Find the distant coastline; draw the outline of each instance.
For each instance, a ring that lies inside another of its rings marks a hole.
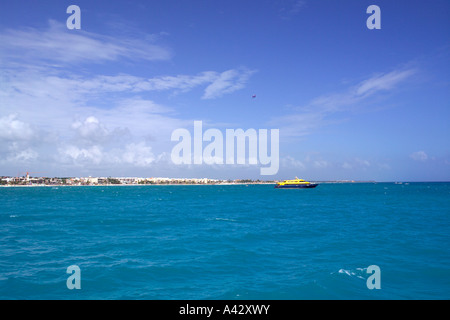
[[[191,183],[175,183],[153,184],[6,184],[0,185],[0,187],[100,187],[104,186],[107,187],[111,186],[116,187],[114,186],[124,187],[131,186],[129,187],[136,186],[209,186],[239,185],[273,185],[277,182],[261,182],[247,183],[235,182],[237,183],[232,182],[232,183],[225,182],[223,183],[197,183],[199,184]]]
[[[278,181],[240,182],[229,182],[207,183],[171,183],[149,184],[0,184],[0,188],[33,187],[51,187],[55,188],[60,187],[113,187],[120,186],[118,187],[149,186],[214,186],[251,185],[274,185],[279,181]],[[352,180],[341,180],[319,181],[315,181],[311,180],[312,183],[325,184],[367,184],[369,183],[374,184],[383,183],[401,185],[408,185],[411,183],[449,183],[449,181],[414,181],[402,182],[394,181]]]
[[[21,177],[12,177],[0,176],[0,186],[8,187],[21,186],[25,187],[30,186],[48,186],[52,187],[59,186],[127,186],[160,185],[226,185],[249,184],[275,184],[277,181],[266,181],[246,179],[224,180],[204,178],[170,178],[154,177],[150,178],[134,177],[31,177],[29,175]]]
[[[77,186],[120,186],[177,185],[245,185],[256,184],[261,185],[266,184],[273,185],[282,180],[265,180],[242,179],[226,180],[203,178],[171,178],[153,177],[149,178],[135,177],[32,177],[28,175],[21,177],[0,176],[0,186],[5,187],[40,187]],[[376,183],[376,181],[335,180],[330,181],[313,181],[322,184],[331,183]]]

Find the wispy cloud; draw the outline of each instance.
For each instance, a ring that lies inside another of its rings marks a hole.
[[[337,121],[331,116],[340,113],[349,111],[356,105],[367,101],[375,95],[383,92],[387,92],[392,90],[401,83],[407,80],[417,72],[414,68],[413,69],[395,70],[388,73],[374,75],[343,92],[323,95],[314,99],[308,104],[304,106],[295,108],[298,112],[272,119],[271,123],[283,127],[283,135],[288,136],[303,136],[309,134],[315,129]]]
[[[75,94],[82,93],[86,94],[108,92],[136,92],[172,90],[176,93],[185,92],[201,86],[205,87],[202,99],[214,99],[243,88],[250,77],[255,71],[244,67],[231,69],[224,71],[205,71],[192,75],[168,75],[145,78],[127,74],[107,75],[98,75],[89,77],[72,74],[61,76],[61,72],[55,66],[87,62],[92,63],[114,62],[118,63],[122,60],[146,60],[150,61],[161,60],[169,60],[172,56],[171,50],[161,45],[155,43],[158,36],[147,35],[133,38],[129,37],[112,37],[82,30],[70,31],[61,23],[51,20],[47,28],[43,29],[32,28],[10,29],[0,31],[0,64],[11,77],[6,80],[15,81],[12,73],[26,69],[32,79],[34,73],[41,79],[37,85],[30,86],[29,81],[13,83],[21,90],[36,94],[43,92],[49,87],[53,88],[51,94],[55,97],[62,91],[58,89],[68,85]]]
[[[157,91],[170,90],[174,89],[181,92],[186,92],[198,86],[205,85],[214,81],[218,76],[217,72],[211,71],[206,71],[200,73],[196,75],[186,75],[166,76],[162,76],[156,77],[149,79],[144,82],[139,83],[138,89],[145,90],[155,90]]]
[[[423,151],[419,151],[415,152],[414,151],[411,155],[410,153],[410,158],[416,161],[419,161],[423,162],[427,160],[428,159],[428,155]]]
[[[280,17],[284,20],[288,20],[299,13],[305,7],[306,3],[306,1],[302,0],[288,0],[279,11]]]
[[[213,99],[243,88],[251,74],[255,72],[247,69],[231,69],[223,72],[207,71],[194,75],[159,76],[151,78],[147,78],[124,74],[110,76],[102,75],[90,76],[74,74],[59,74],[53,70],[29,70],[21,71],[4,69],[3,76],[7,84],[2,90],[6,97],[21,95],[22,97],[32,97],[36,99],[47,99],[66,104],[80,103],[84,104],[89,100],[99,97],[104,100],[109,101],[109,95],[121,93],[129,95],[155,91],[171,91],[177,93],[184,93],[199,87],[205,87],[202,99]],[[144,107],[144,102],[134,99],[133,103],[129,102],[128,107]],[[146,106],[156,111],[164,111],[160,108],[156,108],[154,104],[150,107],[147,102]]]
[[[149,41],[149,37],[144,41],[140,39],[124,38],[107,36],[85,31],[82,29],[75,32],[68,30],[64,24],[50,20],[49,25],[46,29],[42,30],[34,28],[10,29],[0,33],[0,51],[2,56],[12,60],[21,59],[30,59],[42,61],[47,61],[55,63],[86,62],[95,62],[114,61],[123,58],[131,60],[167,60],[171,58],[172,54],[170,50],[162,46]]]
[[[357,86],[353,94],[355,98],[361,99],[371,95],[379,91],[384,90],[390,90],[394,88],[397,84],[403,81],[413,75],[417,71],[414,69],[408,69],[406,70],[395,70],[389,73],[385,74],[379,74],[372,77],[364,81]]]
[[[251,75],[257,71],[245,69],[232,69],[224,72],[216,76],[214,80],[205,90],[204,94],[202,98],[205,99],[212,99],[217,98],[225,94],[230,93],[243,88]]]
[[[290,10],[288,11],[292,14],[296,14],[302,10],[302,8],[306,5],[306,1],[302,0],[296,0],[293,4]]]

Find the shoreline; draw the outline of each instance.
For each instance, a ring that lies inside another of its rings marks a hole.
[[[99,184],[0,184],[0,188],[29,187],[50,187],[54,188],[61,187],[103,187],[118,186],[122,187],[131,186],[218,186],[247,185],[245,186],[254,185],[275,185],[280,181],[276,180],[272,181],[250,181],[246,182],[237,180],[236,182],[214,182],[206,183],[202,182],[196,183],[135,183]],[[450,181],[381,181],[367,180],[363,181],[349,180],[340,180],[318,181],[311,180],[311,183],[324,184],[374,184],[381,183],[401,185],[408,185],[411,183],[449,183]]]
[[[30,185],[0,185],[0,187],[10,188],[13,187],[106,187],[117,186],[121,187],[132,186],[212,186],[235,185],[275,185],[277,182],[271,182],[269,183],[233,183],[201,184],[145,184],[114,184],[80,185],[43,185],[45,184],[40,185],[36,184]]]
[[[239,182],[235,183],[201,183],[197,184],[189,183],[181,183],[175,184],[176,183],[161,184],[104,184],[82,185],[69,185],[65,184],[57,185],[37,184],[27,185],[0,185],[0,188],[17,188],[48,187],[52,188],[65,187],[116,187],[114,186],[122,187],[145,186],[231,186],[235,185],[238,186],[247,185],[245,186],[254,185],[274,185],[278,182],[251,182],[247,183],[243,182]],[[407,185],[411,183],[450,183],[447,181],[414,181],[408,182],[386,181],[312,181],[313,183],[324,184],[372,184],[383,183],[401,185]]]

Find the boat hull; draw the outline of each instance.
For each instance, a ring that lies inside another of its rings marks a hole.
[[[283,188],[290,189],[307,188],[313,188],[317,187],[318,184],[315,184],[312,183],[308,184],[297,184],[279,185],[275,185],[275,188]]]

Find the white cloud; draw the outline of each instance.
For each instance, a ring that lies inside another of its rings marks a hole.
[[[152,149],[145,141],[135,142],[136,139],[141,139],[141,137],[132,136],[129,131],[118,128],[111,129],[107,126],[95,116],[89,116],[83,120],[79,120],[74,122],[71,127],[73,134],[72,138],[64,139],[59,139],[58,156],[54,158],[57,163],[69,164],[87,167],[109,167],[113,166],[132,167],[146,167],[151,165],[155,160],[155,156],[152,151]]]
[[[33,139],[35,133],[30,124],[24,122],[17,119],[17,114],[11,114],[0,118],[0,140],[14,141],[21,140],[29,140]]]
[[[152,151],[152,148],[144,142],[135,143],[134,141],[123,146],[112,147],[106,148],[100,145],[96,145],[84,148],[74,145],[68,145],[59,149],[59,157],[61,157],[61,161],[67,164],[82,165],[87,167],[94,166],[118,166],[145,167],[152,165],[156,158]]]
[[[286,5],[279,10],[280,16],[283,20],[288,20],[299,13],[305,7],[306,3],[306,1],[302,0],[291,0],[287,1]]]
[[[329,166],[329,162],[328,162],[324,160],[316,160],[313,162],[313,166],[316,168],[321,168],[319,169],[325,168]]]
[[[141,167],[145,167],[151,165],[155,161],[155,157],[152,151],[151,147],[146,145],[145,142],[141,142],[137,143],[132,143],[127,145],[125,149],[121,158],[124,163],[130,164]]]
[[[110,37],[86,31],[82,29],[76,32],[72,32],[66,28],[65,24],[51,20],[50,19],[48,28],[44,30],[39,30],[35,28],[10,29],[0,34],[0,51],[3,56],[15,60],[18,52],[22,55],[18,58],[34,59],[43,61],[64,62],[94,62],[113,61],[123,58],[134,60],[170,60],[171,54],[169,50],[161,46],[150,43],[147,36],[146,41],[135,39],[125,39],[118,37]]]
[[[355,96],[362,97],[376,92],[382,90],[389,90],[396,86],[397,84],[406,79],[415,73],[416,71],[412,69],[408,69],[406,70],[395,70],[391,72],[386,74],[382,74],[374,76],[364,81],[356,87]]]
[[[305,164],[301,161],[297,160],[294,158],[290,156],[285,156],[287,157],[283,157],[280,161],[281,166],[285,168],[290,168],[305,169]]]
[[[89,116],[84,120],[77,120],[72,123],[71,128],[73,131],[67,130],[65,137],[61,137],[61,142],[69,139],[74,143],[78,145],[88,147],[86,146],[100,145],[104,147],[111,145],[116,145],[121,143],[125,140],[131,138],[131,133],[127,128],[115,127],[113,129],[109,129],[105,124],[101,122],[94,116]],[[74,136],[70,136],[71,131]]]
[[[416,161],[420,161],[424,162],[425,161],[428,159],[428,155],[423,151],[419,151],[415,152],[414,151],[411,155],[410,153],[410,158]]]
[[[158,89],[190,90],[196,86],[207,82],[211,83],[221,74],[213,72],[206,72],[193,76],[185,76],[181,75],[173,77],[170,85],[155,85],[161,79],[157,77],[148,79],[122,74],[114,76],[97,76],[91,77],[59,73],[55,71],[31,70],[26,69],[22,71],[7,70],[2,75],[5,81],[5,86],[0,87],[0,95],[4,104],[9,106],[27,122],[37,124],[41,127],[45,127],[54,134],[67,136],[67,127],[77,129],[80,137],[88,138],[88,136],[100,138],[107,135],[102,124],[94,123],[83,123],[87,117],[94,117],[110,127],[115,128],[129,129],[132,133],[139,135],[161,135],[165,134],[169,137],[172,130],[188,123],[184,120],[178,119],[173,116],[173,109],[137,95]],[[30,135],[28,130],[23,129],[24,124],[16,122],[1,127],[0,135],[12,135],[5,131],[11,127],[22,125],[22,129],[13,131],[21,135]],[[9,118],[2,118],[2,122],[14,120]],[[7,110],[0,108],[0,116]],[[73,124],[74,119],[78,122]],[[152,81],[154,85],[149,86]]]
[[[117,109],[121,110],[125,110],[130,113],[154,114],[160,114],[170,112],[172,111],[172,108],[166,107],[158,104],[151,100],[143,99],[139,97],[135,97],[131,98],[128,98],[118,101],[117,105]]]
[[[350,111],[352,107],[368,100],[368,98],[383,91],[392,90],[399,84],[415,74],[417,70],[411,69],[406,70],[395,70],[389,73],[373,76],[350,88],[345,92],[322,95],[314,99],[306,106],[295,108],[300,112],[272,119],[271,124],[281,126],[284,136],[301,136],[309,134],[319,127],[338,121],[332,120],[331,116],[336,114]]]
[[[18,103],[15,97],[20,96],[20,102],[27,98],[27,103],[33,103],[38,99],[66,105],[74,104],[78,106],[97,101],[101,104],[114,98],[114,103],[126,104],[141,107],[145,104],[148,112],[150,104],[153,112],[161,113],[170,110],[170,108],[162,108],[151,101],[134,96],[117,100],[116,94],[127,96],[155,91],[163,91],[172,90],[177,93],[186,92],[200,86],[206,86],[202,99],[213,99],[243,88],[253,71],[233,69],[220,73],[211,71],[202,72],[196,75],[182,75],[147,78],[124,74],[120,74],[112,76],[98,75],[91,77],[72,74],[63,74],[53,70],[27,70],[21,71],[4,68],[3,79],[7,85],[0,89],[0,94],[4,95],[6,99],[11,98],[11,102]]]
[[[241,70],[237,69],[232,69],[221,73],[205,90],[204,94],[202,98],[205,99],[212,99],[217,98],[225,94],[230,93],[243,88],[250,77],[255,71],[245,69]]]
[[[180,94],[199,88],[199,99],[213,99],[243,88],[254,71],[242,67],[223,71],[203,71],[193,74],[180,74],[146,77],[123,73],[109,74],[90,73],[93,69],[77,67],[85,63],[110,63],[116,66],[126,60],[143,60],[150,61],[171,59],[171,51],[154,43],[156,38],[139,36],[130,38],[104,36],[84,30],[70,31],[61,23],[51,21],[46,28],[25,28],[0,30],[0,80],[2,84],[0,88],[0,160],[4,168],[15,168],[18,162],[30,162],[39,167],[65,168],[70,175],[70,168],[121,168],[150,167],[158,163],[170,165],[165,160],[173,129],[192,126],[192,119],[180,119],[173,107],[154,102],[153,98],[163,92]]]
[[[90,116],[83,122],[77,121],[72,124],[72,128],[75,129],[82,138],[92,140],[98,140],[104,138],[108,133],[105,127],[101,124],[100,124],[98,119],[94,116]]]
[[[7,162],[19,164],[28,163],[37,159],[39,155],[38,154],[37,152],[30,147],[25,148],[21,145],[17,144],[19,143],[13,142],[15,143],[11,143],[7,149],[8,150],[5,156],[5,159],[0,159],[4,163],[9,163]]]
[[[94,146],[87,148],[80,148],[76,146],[71,145],[60,149],[59,153],[62,158],[61,160],[67,162],[72,163],[77,165],[90,164],[92,163],[97,165],[101,163],[103,158],[103,152],[99,146]]]
[[[293,8],[289,11],[293,14],[296,14],[301,11],[302,8],[306,5],[306,1],[302,0],[296,0],[292,7]]]
[[[17,165],[30,162],[38,159],[39,154],[34,147],[39,144],[40,134],[30,124],[18,119],[18,114],[12,114],[0,118],[0,162],[3,166],[8,163],[12,163]]]
[[[184,92],[188,91],[198,86],[207,84],[213,82],[218,76],[217,72],[211,71],[205,71],[193,76],[188,75],[166,76],[155,77],[147,80],[145,82],[141,83],[139,88],[143,90],[147,90],[151,91],[154,90],[158,91],[174,89]]]

